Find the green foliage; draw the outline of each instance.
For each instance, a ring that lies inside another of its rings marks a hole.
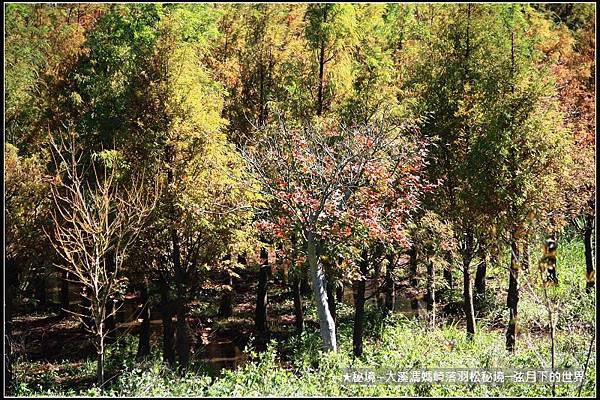
[[[26,5],[16,4],[7,4],[5,19],[6,23],[5,50],[5,83],[6,103],[5,118],[6,138],[21,150],[31,154],[44,149],[49,127],[55,123],[52,113],[55,111],[57,93],[61,84],[61,76],[70,69],[81,53],[84,39],[84,29],[69,17],[71,12],[68,5],[52,5],[46,4]]]
[[[373,202],[373,192],[350,198],[348,217],[332,212],[322,227],[323,242],[335,243],[322,250],[329,269],[344,254],[342,270],[353,266],[374,227],[357,219],[357,212],[382,216],[377,230],[414,224],[403,244],[414,243],[421,261],[432,261],[443,269],[458,248],[467,249],[465,237],[472,233],[480,251],[474,257],[492,255],[488,268],[487,293],[478,310],[478,335],[467,341],[459,317],[429,332],[416,319],[384,317],[379,309],[367,303],[365,357],[352,359],[352,308],[338,306],[339,353],[323,354],[319,333],[312,328],[282,344],[275,342],[240,369],[213,376],[210,365],[195,360],[184,377],[162,365],[157,349],[145,363],[134,361],[135,339],[114,345],[107,354],[107,369],[115,375],[103,389],[93,386],[94,361],[47,363],[16,359],[17,395],[188,396],[315,395],[410,396],[549,396],[550,388],[542,386],[458,387],[435,385],[399,386],[343,386],[340,372],[347,366],[415,367],[419,366],[532,367],[549,364],[548,316],[537,266],[542,251],[537,239],[555,231],[559,233],[558,267],[559,285],[546,288],[557,319],[557,367],[582,366],[595,322],[595,294],[584,292],[584,245],[575,239],[594,214],[595,88],[595,7],[590,4],[72,4],[11,4],[5,7],[5,140],[6,254],[8,283],[28,290],[56,257],[45,237],[52,205],[48,186],[57,172],[50,165],[49,141],[69,126],[85,150],[83,165],[92,161],[119,171],[119,179],[143,175],[147,186],[162,182],[160,202],[125,263],[129,280],[134,284],[160,270],[172,287],[176,241],[188,296],[195,297],[197,288],[225,273],[236,277],[234,255],[253,252],[259,235],[251,209],[260,200],[252,173],[238,151],[244,145],[263,145],[273,139],[273,130],[256,137],[256,126],[276,126],[281,117],[302,136],[302,125],[330,131],[315,156],[297,160],[302,179],[324,183],[320,162],[330,156],[327,146],[339,142],[338,126],[368,125],[382,115],[405,122],[409,131],[389,151],[408,154],[411,143],[428,143],[428,150],[415,150],[426,161],[424,173],[404,158],[384,164],[398,180],[367,170],[368,187],[383,193],[396,191],[401,200]],[[518,344],[515,356],[504,353],[505,293],[509,254],[504,244],[510,235],[528,235],[531,245],[531,267],[521,273]],[[192,309],[192,318],[214,317],[217,303]],[[290,155],[307,146],[280,142],[271,150]],[[460,291],[445,290],[438,302],[460,303]],[[594,395],[595,359],[582,393]],[[290,163],[284,160],[269,171],[277,182]],[[279,241],[300,265],[304,254],[287,248],[301,244]],[[300,200],[319,195],[324,185],[308,188]],[[323,87],[323,118],[317,118],[319,87]],[[575,396],[574,387],[559,386],[556,395]],[[294,191],[283,184],[276,198],[284,199]],[[281,231],[294,230],[287,220],[276,219]],[[317,312],[311,304],[305,318],[314,323]],[[378,236],[377,243],[389,251],[391,241]],[[331,176],[354,169],[350,161]],[[397,279],[405,276],[404,268],[396,268]],[[417,220],[411,211],[421,202]],[[290,300],[276,306],[291,309]],[[347,237],[330,240],[344,231]]]
[[[448,259],[456,255],[457,249],[457,245],[454,232],[451,223],[441,220],[440,216],[431,211],[426,211],[424,215],[417,221],[412,237],[417,253],[417,260],[425,262],[432,262],[437,270],[448,267]]]
[[[10,143],[5,143],[4,157],[5,221],[6,240],[5,245],[5,259],[7,263],[7,273],[9,285],[16,285],[20,280],[20,285],[24,288],[30,284],[34,275],[46,273],[46,268],[52,260],[56,259],[53,255],[50,244],[44,231],[51,229],[49,212],[51,207],[49,177],[44,173],[44,159],[36,155],[27,156],[19,155],[18,149]],[[47,260],[40,264],[40,259]]]
[[[214,42],[220,35],[216,22],[221,14],[212,4],[202,4],[184,5],[176,4],[174,5],[169,5],[172,20],[175,25],[173,30],[177,33],[179,41],[194,43],[198,44],[200,48],[209,50],[212,47]]]
[[[552,17],[556,23],[566,24],[569,29],[576,30],[586,25],[589,21],[595,17],[595,8],[593,4],[587,3],[566,3],[554,4],[548,3],[550,4],[540,4],[539,8],[543,10]]]

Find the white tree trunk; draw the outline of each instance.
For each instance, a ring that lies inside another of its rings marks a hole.
[[[315,239],[312,233],[307,234],[307,252],[313,286],[313,290],[319,318],[320,326],[320,331],[323,341],[324,349],[328,351],[337,351],[335,324],[328,307],[326,288],[325,276],[319,255],[317,253]]]

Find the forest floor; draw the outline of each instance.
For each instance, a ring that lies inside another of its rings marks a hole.
[[[250,339],[260,337],[254,326],[254,317],[256,302],[257,270],[249,269],[244,271],[234,284],[233,311],[231,317],[219,317],[215,304],[208,299],[192,302],[192,315],[188,320],[191,330],[192,342],[203,351],[204,360],[225,367],[239,366],[246,358],[241,351],[248,343]],[[13,320],[14,352],[32,361],[53,362],[66,359],[76,362],[93,356],[95,352],[81,323],[77,317],[71,314],[62,315],[58,312],[43,311],[16,316]],[[269,287],[268,316],[268,335],[263,340],[283,341],[295,334],[295,317],[293,313],[292,294],[288,286],[278,277],[272,278]],[[407,278],[396,284],[396,312],[404,315],[426,317],[424,290],[419,291],[409,285]],[[116,339],[128,335],[136,335],[141,322],[132,317],[138,305],[138,298],[135,293],[128,293],[124,304],[118,315]],[[463,313],[461,300],[452,302],[447,300],[438,304],[445,318],[455,318],[458,322]],[[152,311],[150,324],[152,343],[159,343],[162,333],[162,321],[157,311]],[[370,296],[375,292],[378,282],[368,280],[366,294],[370,303],[375,304],[376,298]],[[351,288],[345,286],[343,303],[350,307],[353,303],[353,294]],[[309,315],[305,318],[305,324],[310,328],[319,329],[318,320]],[[303,296],[305,302],[311,300],[312,292]],[[416,297],[421,299],[413,303]],[[438,298],[445,298],[438,293]]]
[[[152,363],[165,387],[158,385],[156,376],[143,386],[139,380],[140,366],[134,359],[138,323],[127,316],[135,313],[136,299],[133,293],[128,296],[129,305],[123,306],[121,321],[117,318],[120,333],[107,354],[108,388],[116,395],[281,395],[285,394],[376,395],[461,395],[466,394],[495,395],[491,389],[430,388],[426,389],[347,387],[326,384],[323,379],[335,379],[343,365],[357,365],[351,356],[353,311],[351,289],[346,287],[343,303],[338,306],[338,333],[340,350],[334,366],[326,364],[329,356],[320,355],[317,315],[310,295],[304,297],[306,332],[300,339],[295,334],[292,297],[289,288],[277,274],[269,280],[268,337],[262,339],[254,328],[257,270],[248,267],[234,284],[233,314],[228,318],[218,317],[218,303],[208,295],[192,305],[189,322],[193,338],[193,373],[207,382],[190,386],[183,382],[174,387],[170,385],[184,378],[174,377]],[[502,351],[506,320],[504,279],[505,268],[496,265],[488,274],[488,295],[480,304],[477,320],[479,333],[473,343],[465,342],[460,275],[456,270],[454,290],[442,289],[438,295],[438,325],[433,331],[426,323],[427,318],[423,302],[412,302],[413,297],[423,295],[423,288],[416,290],[410,287],[406,278],[400,279],[397,289],[397,311],[392,318],[382,319],[374,297],[367,304],[365,358],[359,362],[366,366],[393,364],[396,368],[402,365],[436,366],[436,356],[440,365],[487,365],[531,367],[547,365],[549,343],[545,309],[537,302],[535,289],[530,293],[523,284],[517,356],[509,358]],[[17,395],[57,394],[84,394],[94,387],[94,351],[75,317],[46,312],[16,316],[13,325],[14,332],[15,372],[18,380]],[[589,348],[590,325],[594,323],[595,299],[580,289],[582,263],[579,244],[575,242],[559,270],[561,281],[556,303],[559,313],[557,325],[557,364],[565,368],[583,365]],[[159,362],[162,324],[157,313],[152,313],[151,325],[154,362]],[[542,395],[549,389],[510,388],[501,394]],[[595,360],[590,366],[590,377],[595,369]],[[592,391],[595,379],[584,392]],[[265,379],[275,379],[275,383],[264,383]],[[282,388],[278,382],[282,379],[287,382]],[[563,394],[572,393],[565,385]],[[262,345],[268,341],[266,352]]]

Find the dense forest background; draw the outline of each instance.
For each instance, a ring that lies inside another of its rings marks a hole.
[[[466,395],[595,395],[595,4],[42,4],[5,5],[5,173],[5,391],[18,395]],[[443,385],[341,385],[342,371],[348,366],[403,368],[439,367],[585,369],[582,385],[447,386]]]

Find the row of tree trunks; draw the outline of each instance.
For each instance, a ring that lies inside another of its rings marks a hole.
[[[507,305],[510,311],[510,319],[507,331],[507,350],[514,351],[517,318],[518,288],[519,248],[514,239],[511,248],[511,269]],[[471,285],[470,266],[473,256],[472,245],[469,241],[463,253],[463,285],[464,308],[467,325],[467,331],[470,335],[475,333],[475,317]],[[261,252],[261,262],[256,310],[256,325],[259,332],[266,332],[267,326],[267,292],[269,267],[265,248]],[[356,281],[354,287],[356,292],[355,305],[355,321],[353,342],[355,355],[362,355],[362,340],[364,325],[365,281]],[[324,278],[319,289],[319,279],[313,279],[313,283],[316,287],[315,296],[326,302],[331,320],[335,322],[336,301],[340,301],[343,293],[341,285],[337,288],[333,282],[327,283]],[[302,277],[296,277],[291,282],[291,286],[294,303],[294,313],[296,317],[296,330],[299,335],[304,331],[304,320],[302,302]],[[427,265],[427,308],[430,314],[430,321],[435,325],[435,270],[433,265],[430,261]],[[394,287],[391,275],[393,271],[394,265],[392,256],[388,256],[389,263],[385,278],[386,300],[386,309],[393,310],[394,296]],[[475,281],[475,290],[478,295],[483,295],[485,291],[485,279],[487,267],[487,257],[483,257],[477,266]],[[165,361],[171,360],[168,349],[172,346],[172,333],[170,317],[165,324]],[[332,330],[326,319],[326,324],[321,324],[328,333],[334,332],[335,325]],[[416,254],[411,251],[411,267],[416,264]],[[361,271],[368,271],[368,266],[365,261],[361,265]],[[330,335],[329,346],[334,347],[335,337]],[[142,297],[147,297],[147,288],[143,293]],[[149,323],[149,317],[145,320]],[[323,274],[321,265],[321,276]]]
[[[509,285],[508,304],[511,316],[507,332],[507,347],[508,351],[514,351],[518,296],[518,246],[513,242],[511,261],[511,272]],[[358,356],[362,355],[362,348],[364,329],[365,280],[355,282],[356,296],[355,301],[355,319],[353,340],[354,354]],[[260,296],[257,302],[257,327],[266,329],[266,309],[267,299],[266,295],[268,271],[266,261],[261,266],[261,277],[259,287]],[[472,306],[472,296],[470,292],[470,274],[468,269],[470,262],[466,257],[464,267],[464,286],[465,312],[467,316],[467,331],[471,334],[475,332],[474,312],[469,312]],[[299,335],[304,331],[304,321],[301,294],[302,278],[297,278],[292,281],[292,287],[296,320],[296,330]],[[427,308],[430,313],[432,323],[435,324],[435,290],[434,269],[432,263],[428,263],[427,268],[428,281],[427,286]],[[475,282],[475,289],[478,294],[483,294],[485,290],[485,279],[487,264],[487,259],[482,259],[478,265]],[[174,355],[172,351],[172,336],[171,317],[165,325],[165,339],[164,347],[165,361],[174,362]],[[149,353],[149,342],[141,340],[149,336],[149,310],[141,313],[148,316],[144,318],[143,327],[140,332],[140,349],[137,355]],[[392,268],[388,267],[386,274],[387,287],[392,289],[387,294],[386,308],[393,310],[393,283],[389,285]],[[328,302],[331,311],[335,309],[335,300],[328,300],[334,297],[332,288],[327,288]],[[147,286],[142,292],[142,304],[147,303]],[[364,262],[361,266],[361,272],[366,274],[368,265]],[[343,291],[336,290],[337,299]],[[261,251],[261,259],[266,260],[265,254]],[[335,311],[331,315],[335,322]],[[394,264],[390,262],[389,267]]]

